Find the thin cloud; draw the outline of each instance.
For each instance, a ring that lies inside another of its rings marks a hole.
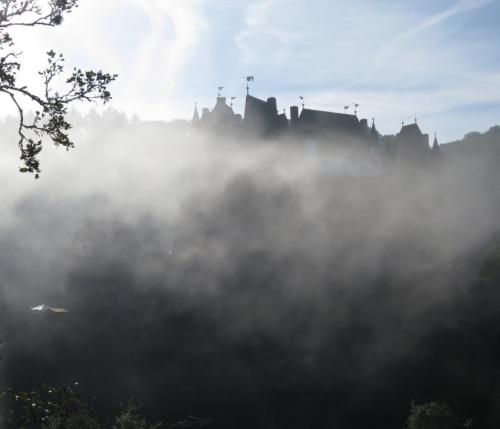
[[[492,2],[492,0],[462,0],[451,7],[443,11],[428,17],[419,22],[413,27],[394,38],[392,42],[385,46],[373,65],[363,77],[362,81],[364,81],[389,60],[392,56],[396,54],[407,41],[414,38],[423,32],[457,15],[486,6]]]

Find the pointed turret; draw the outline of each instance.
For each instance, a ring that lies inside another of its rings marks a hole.
[[[440,150],[439,145],[437,138],[437,134],[435,132],[435,136],[432,148],[433,153],[439,153]]]
[[[376,128],[374,118],[372,118],[372,126],[370,131],[370,135],[371,139],[375,142],[379,140],[380,135]]]
[[[200,124],[200,118],[197,107],[197,103],[195,103],[195,108],[192,121],[192,126],[196,127],[197,126]]]

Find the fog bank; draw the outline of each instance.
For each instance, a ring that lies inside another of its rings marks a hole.
[[[184,123],[131,123],[114,113],[99,117],[74,119],[77,148],[68,152],[49,148],[43,158],[41,180],[16,173],[15,134],[10,120],[3,123],[0,179],[3,189],[3,209],[0,216],[0,280],[3,290],[3,328],[10,345],[2,352],[8,386],[33,388],[44,383],[63,385],[79,380],[85,392],[99,394],[96,406],[103,412],[118,401],[134,395],[152,416],[177,418],[192,414],[215,418],[214,427],[331,427],[402,426],[409,401],[446,398],[462,412],[485,423],[497,421],[488,406],[499,393],[496,349],[498,301],[493,281],[480,278],[480,258],[500,240],[498,170],[490,155],[444,156],[439,164],[424,166],[389,161],[378,155],[352,151],[337,142],[238,142],[190,132]],[[69,308],[65,316],[31,314],[27,309],[42,303]]]

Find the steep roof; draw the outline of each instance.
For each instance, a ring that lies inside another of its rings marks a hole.
[[[260,116],[264,116],[268,115],[269,111],[269,107],[267,102],[259,99],[253,96],[247,95],[246,99],[245,108],[245,119],[250,119],[250,117],[256,115]]]
[[[418,135],[421,136],[423,135],[417,123],[412,123],[414,124],[405,125],[402,127],[400,133],[401,137],[412,136]]]
[[[234,113],[231,107],[227,105],[226,101],[226,97],[217,97],[217,102],[213,110],[213,113],[217,114],[228,115],[233,115]]]
[[[359,130],[360,124],[359,120],[356,115],[345,114],[309,109],[303,109],[299,119],[302,124],[310,126],[321,127],[336,131],[348,131]]]
[[[275,99],[268,99],[268,101],[264,101],[252,96],[248,95],[247,94],[245,106],[244,125],[247,131],[256,134],[266,135],[278,131],[279,125],[278,115],[276,109]]]
[[[249,105],[259,106],[263,108],[267,106],[267,102],[265,101],[250,95],[247,95],[246,98],[246,103],[251,104]]]

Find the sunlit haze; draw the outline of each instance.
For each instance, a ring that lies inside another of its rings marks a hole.
[[[304,96],[306,106],[340,112],[345,104],[360,103],[360,116],[376,119],[380,131],[387,134],[398,132],[402,118],[408,123],[416,116],[430,133],[437,132],[443,142],[459,138],[471,130],[484,131],[498,119],[500,110],[500,48],[496,42],[499,37],[500,2],[492,0],[395,1],[281,0],[85,0],[60,28],[31,31],[19,30],[16,38],[32,73],[43,66],[43,52],[49,49],[64,52],[70,65],[97,66],[121,76],[114,86],[113,107],[144,119],[169,120],[176,118],[190,119],[195,101],[206,107],[213,107],[218,86],[223,86],[225,96],[236,96],[235,110],[243,113],[246,75],[255,75],[254,94],[263,98],[277,96],[279,110],[298,103],[298,96]]]

